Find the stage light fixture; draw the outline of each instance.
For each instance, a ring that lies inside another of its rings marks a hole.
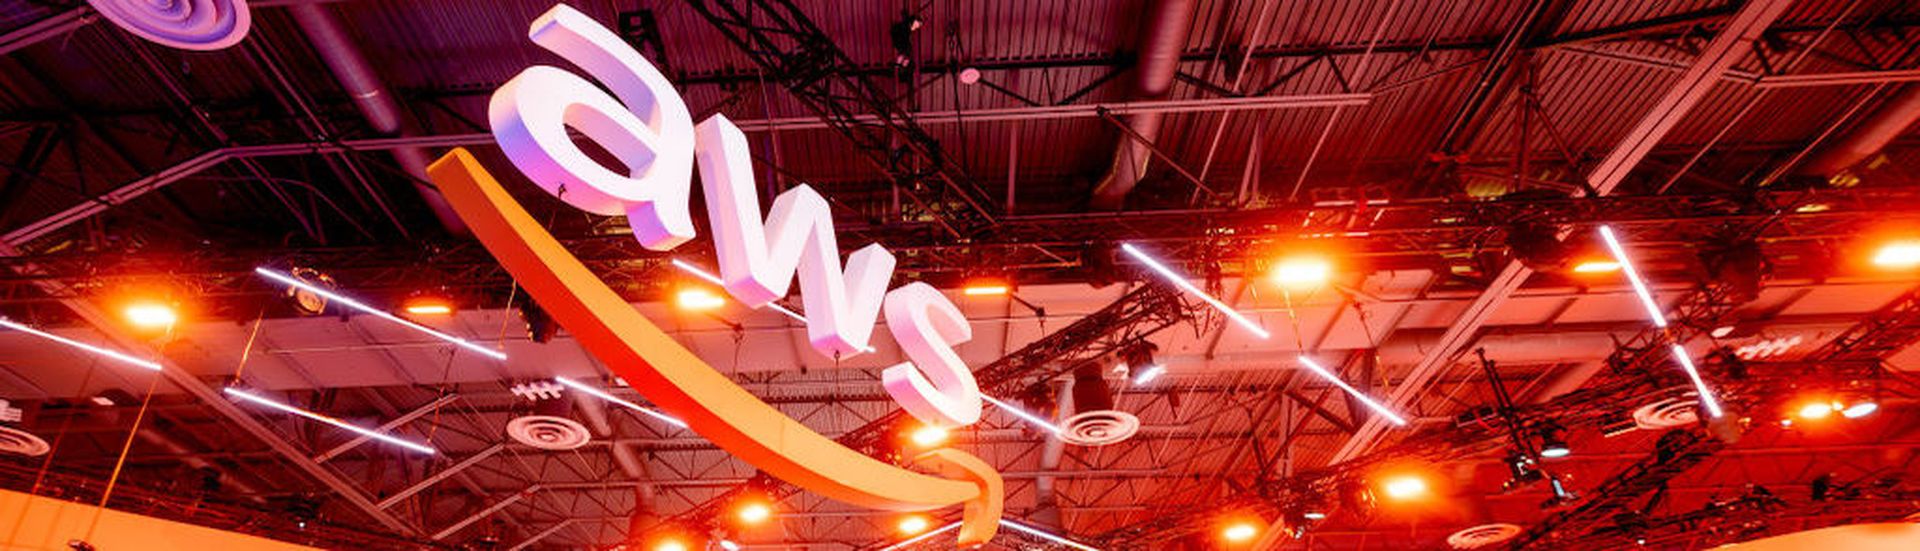
[[[1571,450],[1564,437],[1564,430],[1556,425],[1549,424],[1539,429],[1539,436],[1541,443],[1539,453],[1542,458],[1561,458],[1570,455]]]
[[[1224,303],[1208,294],[1177,273],[1143,251],[1129,243],[1122,243],[1121,249],[1160,275],[1170,283],[1202,300],[1263,340],[1270,338],[1271,334],[1261,326]]]
[[[962,523],[955,521],[933,530],[924,532],[907,539],[882,548],[875,551],[895,551],[915,545],[938,535],[958,528]]]
[[[123,313],[128,322],[137,327],[149,329],[164,329],[173,326],[178,320],[178,316],[174,308],[166,304],[152,301],[141,301],[130,304],[124,309]]]
[[[1326,283],[1331,276],[1333,266],[1325,259],[1314,255],[1286,258],[1274,266],[1270,276],[1272,282],[1286,289],[1301,290],[1314,288]]]
[[[1006,281],[997,279],[981,279],[966,282],[961,293],[966,296],[1003,296],[1011,293],[1011,287]]]
[[[669,260],[671,264],[677,268],[713,285],[724,287],[723,281],[716,275],[702,268],[676,258]],[[775,303],[769,303],[765,306],[804,325],[808,323],[807,319],[799,313]],[[864,352],[873,352],[873,348],[869,347]]]
[[[1235,521],[1224,527],[1221,532],[1221,537],[1226,541],[1232,543],[1242,543],[1250,541],[1258,535],[1259,529],[1255,524],[1249,521]]]
[[[1796,416],[1803,420],[1817,420],[1829,417],[1834,411],[1834,407],[1830,402],[1822,401],[1817,401],[1804,404],[1796,410]]]
[[[918,515],[909,515],[900,519],[896,525],[897,531],[903,535],[916,535],[926,531],[932,525],[926,517]]]
[[[687,311],[703,311],[712,310],[726,305],[725,299],[705,289],[692,288],[680,290],[676,295],[676,303],[680,309]]]
[[[676,539],[662,539],[652,547],[652,551],[690,551],[686,544]]]
[[[1398,426],[1406,426],[1409,422],[1393,412],[1384,405],[1376,401],[1345,382],[1307,356],[1297,356],[1299,363],[1318,376],[1340,388],[1368,407]]]
[[[717,545],[724,551],[739,551],[743,548],[741,545],[730,540],[722,539],[717,542]]]
[[[1872,264],[1883,268],[1894,269],[1906,269],[1920,266],[1920,240],[1902,240],[1888,243],[1882,246],[1875,254],[1872,259]]]
[[[1609,273],[1621,270],[1621,264],[1615,261],[1598,259],[1589,259],[1577,262],[1571,270],[1575,273],[1588,274]]]
[[[924,449],[937,447],[947,441],[950,435],[948,430],[941,427],[930,425],[922,425],[911,432],[910,439],[916,446]]]
[[[1841,410],[1842,416],[1849,419],[1858,419],[1870,415],[1878,410],[1879,406],[1876,401],[1869,399],[1851,404]]]
[[[677,427],[684,429],[689,428],[685,422],[655,410],[612,395],[598,388],[575,381],[565,377],[554,377],[554,381],[573,389],[644,414]]]
[[[382,310],[374,308],[355,300],[267,268],[259,267],[254,270],[259,275],[291,287],[299,288],[323,297],[332,302],[336,302],[442,340],[504,362],[508,356],[503,352],[485,347],[478,344],[404,319]]]
[[[1166,369],[1163,365],[1153,364],[1145,367],[1135,374],[1131,381],[1134,386],[1143,386],[1159,378],[1165,374]]]
[[[453,302],[447,297],[435,294],[416,294],[405,299],[402,304],[402,309],[410,315],[419,316],[444,316],[452,314],[454,310]]]
[[[1529,269],[1546,272],[1557,271],[1566,267],[1572,257],[1573,251],[1559,236],[1559,229],[1550,224],[1534,222],[1524,222],[1514,224],[1507,228],[1505,243],[1514,258]]]
[[[223,392],[237,398],[273,409],[323,423],[373,439],[430,455],[437,453],[434,449],[425,445],[396,437],[389,434],[357,426],[335,418],[306,410],[231,387],[226,387]]]
[[[751,526],[763,523],[772,517],[772,509],[768,504],[758,501],[749,501],[742,504],[736,509],[735,516],[742,524]]]
[[[1072,540],[1062,536],[1034,527],[1002,518],[999,522],[1000,525],[1031,536],[1063,546],[1081,551],[1099,551],[1098,549]]]
[[[1404,474],[1390,477],[1383,481],[1382,488],[1386,496],[1397,501],[1410,501],[1426,497],[1430,491],[1429,485],[1423,477],[1416,475]]]
[[[1668,327],[1668,321],[1611,227],[1603,225],[1597,229],[1608,249],[1620,265],[1623,272],[1655,326],[1661,328]],[[1695,388],[1700,399],[1711,417],[1720,418],[1724,412],[1700,375],[1689,354],[1684,347],[1677,343],[1671,343],[1670,349],[1676,361],[1681,364]]]
[[[0,326],[26,333],[121,362],[157,371],[162,369],[161,364],[151,361],[138,358],[124,353],[77,341],[46,332],[18,323],[6,318],[0,318]]]

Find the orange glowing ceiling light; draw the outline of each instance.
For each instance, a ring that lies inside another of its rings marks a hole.
[[[1288,289],[1306,289],[1316,287],[1325,283],[1332,275],[1332,266],[1328,261],[1319,257],[1307,256],[1303,257],[1294,257],[1283,260],[1274,267],[1269,277],[1275,284]]]
[[[1011,287],[1005,280],[989,279],[984,279],[967,282],[961,291],[964,296],[1003,296],[1011,293]]]
[[[738,520],[747,525],[759,525],[772,517],[772,508],[765,503],[757,501],[751,501],[743,504],[737,509],[735,515]]]
[[[402,305],[402,310],[411,315],[422,316],[440,316],[452,314],[454,310],[452,301],[446,297],[435,295],[416,295],[405,300]]]
[[[897,530],[903,535],[915,535],[925,531],[931,526],[930,522],[926,517],[917,515],[910,515],[900,519],[896,526]]]
[[[1426,497],[1430,491],[1430,487],[1427,481],[1421,476],[1409,474],[1404,474],[1387,478],[1382,483],[1382,487],[1386,496],[1392,499],[1400,501],[1408,501]]]
[[[1889,242],[1878,250],[1872,259],[1872,263],[1876,266],[1892,269],[1904,269],[1920,266],[1920,241],[1912,240]]]
[[[1249,521],[1237,521],[1227,525],[1222,529],[1221,536],[1224,540],[1234,543],[1241,543],[1249,541],[1258,535],[1259,528]]]
[[[1576,263],[1571,270],[1574,273],[1586,274],[1609,273],[1616,272],[1621,269],[1621,264],[1615,261],[1595,258],[1582,260]]]
[[[910,439],[915,445],[921,448],[932,448],[944,443],[950,436],[949,431],[941,427],[930,425],[924,425],[911,432]]]
[[[128,322],[137,327],[153,329],[161,329],[173,326],[178,320],[178,315],[173,307],[159,302],[141,301],[128,305],[123,312]]]
[[[726,304],[725,299],[714,293],[705,289],[697,288],[679,290],[676,296],[676,303],[680,309],[688,311],[703,311],[716,309]]]

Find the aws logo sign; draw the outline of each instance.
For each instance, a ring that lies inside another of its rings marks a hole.
[[[812,346],[822,354],[849,356],[866,351],[877,318],[884,313],[889,331],[909,360],[883,371],[883,387],[906,411],[923,422],[955,428],[978,421],[983,399],[973,375],[951,347],[971,338],[968,322],[944,295],[922,282],[887,290],[896,259],[883,246],[869,245],[841,260],[827,201],[804,184],[779,195],[762,218],[745,135],[723,115],[694,124],[681,97],[651,63],[605,27],[562,4],[532,22],[529,39],[581,68],[605,89],[570,71],[550,66],[530,66],[494,93],[488,110],[495,139],[517,169],[552,195],[577,208],[601,215],[626,215],[637,239],[650,250],[669,251],[697,237],[689,205],[692,174],[698,169],[724,288],[740,302],[759,308],[785,296],[797,275]],[[536,222],[467,151],[456,149],[430,166],[429,175],[479,239],[528,292],[586,348],[650,400],[688,423],[692,430],[762,470],[808,490],[851,504],[890,510],[924,510],[966,503],[960,539],[963,546],[987,542],[997,527],[1005,491],[999,474],[978,458],[954,449],[931,450],[915,460],[923,471],[900,468],[839,445],[762,402],[677,343],[613,292]],[[593,161],[573,142],[571,128],[618,158],[618,170]]]

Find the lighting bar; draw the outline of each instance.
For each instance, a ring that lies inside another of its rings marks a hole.
[[[1298,357],[1299,363],[1317,375],[1340,388],[1373,410],[1398,426],[1406,426],[1408,422],[1381,404],[1340,379],[1331,372],[1307,356],[1302,355]]]
[[[1148,366],[1133,378],[1132,384],[1136,386],[1144,385],[1158,378],[1164,374],[1166,370],[1164,365],[1154,364]]]
[[[1604,241],[1625,274],[1656,327],[1665,328],[1668,324],[1666,317],[1656,303],[1634,264],[1630,260],[1611,226],[1601,225],[1598,230]],[[1674,357],[1688,375],[1702,403],[1713,418],[1721,417],[1723,412],[1710,390],[1705,383],[1687,351],[1678,343],[1671,343],[1671,349]]]
[[[1002,518],[999,522],[1001,525],[1032,536],[1081,551],[1100,551],[1099,549],[1079,543],[1058,535],[1030,526]]]
[[[258,266],[254,271],[259,275],[283,284],[317,294],[330,300],[415,330],[497,360],[506,361],[507,354],[399,317],[323,288],[318,287],[273,270]]]
[[[1665,328],[1668,324],[1667,320],[1635,266],[1628,257],[1622,245],[1610,226],[1601,225],[1598,230],[1608,248],[1638,296],[1642,305],[1648,312],[1656,327]]]
[[[5,327],[57,342],[115,360],[156,371],[162,370],[162,366],[155,362],[138,358],[124,353],[77,341],[39,330],[20,324],[6,318],[0,318],[0,327]]]
[[[720,277],[708,271],[690,263],[676,259],[669,259],[672,265],[694,276],[724,289],[725,285]],[[804,325],[808,323],[807,318],[796,312],[777,303],[769,303],[764,305]],[[874,347],[868,346],[861,350],[868,353],[876,352]]]
[[[935,529],[877,550],[878,551],[894,551],[905,548],[929,539],[935,536],[958,528],[961,524],[961,522],[956,521]]]
[[[1695,387],[1696,391],[1711,417],[1718,418],[1723,415],[1723,411],[1711,391],[1703,380],[1685,348],[1677,343],[1671,343],[1671,348],[1673,356],[1682,366]]]
[[[1063,429],[1044,419],[998,399],[983,394],[982,398],[989,403],[1028,422],[1055,434],[1061,434]]]
[[[578,391],[650,416],[683,429],[689,428],[685,422],[655,410],[612,395],[598,388],[583,384],[564,377],[554,377],[554,381]]]
[[[431,455],[437,452],[428,446],[395,437],[389,434],[357,426],[335,418],[302,409],[234,388],[227,387],[224,392],[235,397],[280,411],[300,416],[312,420],[321,422],[377,440],[399,446],[422,453]]]
[[[1270,333],[1226,304],[1201,290],[1183,277],[1130,243],[1123,243],[1120,248],[1161,275],[1167,280],[1183,290],[1199,298],[1221,312],[1229,318],[1263,339],[1270,338]]]

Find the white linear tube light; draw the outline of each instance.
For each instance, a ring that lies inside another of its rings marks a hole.
[[[507,355],[503,352],[488,348],[475,343],[425,326],[402,318],[326,289],[306,283],[280,272],[262,267],[256,267],[255,273],[282,284],[301,289],[321,296],[327,299],[415,330],[497,360],[506,361]]]
[[[110,359],[156,371],[164,369],[161,364],[129,355],[124,353],[77,341],[29,327],[5,318],[0,318],[0,326],[19,331],[102,356]]]
[[[1208,294],[1174,271],[1130,243],[1122,243],[1121,248],[1127,253],[1159,274],[1168,281],[1183,290],[1199,298],[1262,339],[1269,339],[1271,334],[1259,325],[1223,302]]]
[[[563,377],[554,377],[554,381],[573,389],[644,414],[683,429],[689,428],[687,424],[681,420],[658,411],[615,396],[598,388]]]
[[[430,455],[437,453],[434,449],[422,444],[398,438],[389,434],[357,426],[335,418],[306,410],[234,388],[229,387],[224,389],[225,393],[240,399],[283,412],[292,414],[356,433],[366,437]]]
[[[1406,426],[1408,422],[1385,406],[1338,378],[1331,372],[1307,356],[1298,356],[1299,363],[1315,374],[1338,387],[1393,423],[1398,426]]]

